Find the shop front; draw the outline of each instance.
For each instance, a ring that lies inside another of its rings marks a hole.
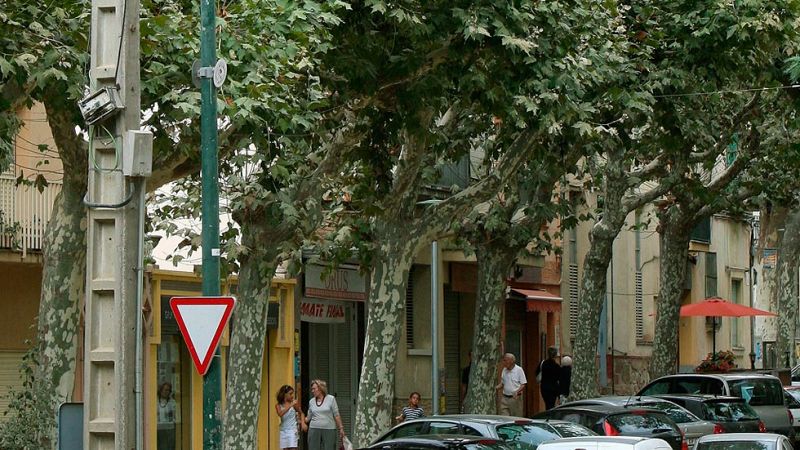
[[[145,448],[160,450],[188,450],[202,447],[203,420],[202,415],[203,383],[194,366],[169,305],[170,298],[177,296],[199,296],[201,291],[201,279],[192,273],[153,270],[146,273],[149,286],[146,308],[147,331],[145,361]],[[274,393],[284,384],[295,385],[294,286],[295,280],[275,279],[268,299],[270,312],[262,378],[258,431],[259,448],[277,448],[279,420],[272,410]],[[225,381],[228,365],[229,329],[226,329],[221,340],[222,376]],[[222,284],[222,293],[236,295],[236,279]],[[228,328],[235,327],[235,313]],[[225,394],[225,383],[223,382],[223,409]]]
[[[366,278],[359,273],[356,266],[342,265],[334,268],[317,264],[306,264],[303,278],[302,295],[299,307],[299,324],[301,332],[301,398],[306,405],[310,397],[310,381],[316,379],[327,381],[328,392],[336,397],[346,433],[352,436],[363,350],[367,287]]]

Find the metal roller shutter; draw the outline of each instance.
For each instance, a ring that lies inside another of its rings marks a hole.
[[[23,384],[21,378],[20,367],[24,353],[19,351],[0,351],[0,421],[5,418],[5,413],[8,409],[9,400],[8,395],[10,391],[21,389]]]

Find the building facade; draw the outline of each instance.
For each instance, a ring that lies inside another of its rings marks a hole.
[[[606,298],[602,315],[598,349],[599,381],[602,391],[621,395],[632,394],[649,381],[648,369],[655,335],[655,321],[658,309],[660,253],[655,206],[648,205],[629,215],[625,225],[614,242],[613,255],[608,271]],[[692,232],[682,304],[696,303],[710,297],[720,297],[735,303],[751,306],[751,282],[749,273],[751,224],[744,218],[717,214],[699,223]],[[716,350],[732,350],[738,367],[749,368],[752,347],[750,318],[707,319],[703,317],[680,318],[679,331],[679,371],[690,372],[711,352],[716,339]],[[578,227],[566,231],[563,247],[562,289],[566,304],[562,312],[561,354],[570,354],[574,343],[574,333],[578,326],[577,320],[583,260],[589,248],[589,232],[592,222],[579,222]],[[572,191],[573,200],[577,206],[582,195],[588,211],[597,206],[597,195],[591,192]]]

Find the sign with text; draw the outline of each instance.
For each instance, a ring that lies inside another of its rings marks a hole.
[[[312,264],[308,264],[305,268],[305,289],[304,296],[311,298],[319,298],[335,300],[347,300],[366,301],[366,278],[360,274],[357,270],[348,268],[341,267],[333,269],[322,265]]]
[[[303,299],[300,305],[300,311],[301,321],[316,323],[326,323],[330,324],[345,323],[345,310],[344,305],[338,302],[331,302],[323,300]]]

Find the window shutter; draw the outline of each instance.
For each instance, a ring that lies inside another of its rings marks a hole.
[[[640,341],[644,340],[644,329],[643,304],[642,271],[637,270],[635,274],[635,332],[637,341]]]
[[[717,273],[717,257],[716,253],[708,252],[705,259],[706,265],[706,279],[705,290],[706,298],[717,296],[718,289],[717,282],[718,284]]]
[[[578,317],[578,302],[579,292],[578,267],[577,263],[571,263],[569,266],[569,297],[570,301],[569,308],[569,314],[570,336],[574,338],[577,327]]]
[[[405,303],[406,317],[406,343],[408,349],[415,349],[414,328],[414,304],[413,300],[414,282],[414,266],[412,266],[409,271],[408,278]]]

